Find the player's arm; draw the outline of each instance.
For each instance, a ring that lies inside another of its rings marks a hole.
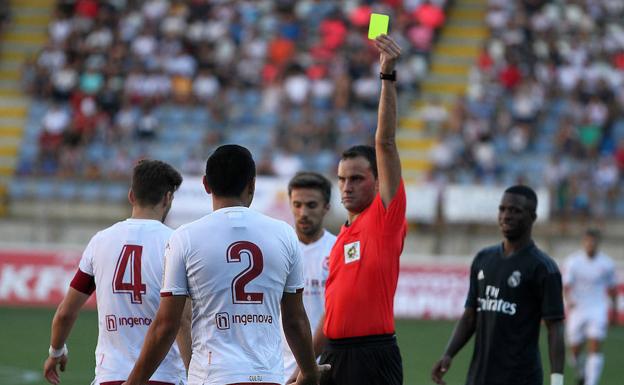
[[[562,278],[563,290],[563,297],[565,301],[566,306],[571,310],[574,306],[574,302],[572,296],[572,287],[574,283],[574,273],[572,260],[567,260],[563,269],[564,274]]]
[[[451,337],[441,358],[437,361],[432,370],[431,375],[432,380],[437,384],[445,384],[442,378],[449,368],[450,368],[453,357],[461,350],[470,339],[474,333],[476,328],[476,312],[474,308],[470,307],[465,307],[464,311],[460,319],[457,323]]]
[[[178,333],[182,319],[182,314],[184,310],[186,302],[186,296],[166,296],[161,299],[159,308],[154,321],[147,332],[141,352],[138,359],[133,368],[125,385],[145,385],[169,351]]]
[[[55,350],[60,351],[64,348],[67,339],[78,316],[79,311],[88,299],[90,294],[83,293],[71,287],[70,287],[65,297],[57,309],[52,322],[51,332],[50,347]],[[57,370],[57,366],[64,372],[67,361],[67,355],[63,354],[58,357],[48,357],[44,364],[44,376],[49,383],[57,384],[61,381]]]
[[[324,312],[320,319],[317,327],[313,334],[313,348],[315,357],[319,357],[322,353],[327,343],[327,339],[323,331],[323,327],[325,320],[325,316]],[[292,374],[286,383],[289,384],[294,383],[299,373],[299,369],[297,366],[295,370]]]
[[[610,320],[611,325],[615,325],[617,323],[618,317],[618,295],[617,288],[618,287],[614,286],[608,289],[608,294],[611,300],[611,306],[612,312],[609,314],[611,315]]]
[[[382,85],[378,113],[378,122],[375,137],[375,145],[377,160],[380,196],[385,207],[387,207],[394,197],[400,184],[401,178],[401,167],[399,155],[396,143],[397,113],[397,99],[396,82],[389,80],[381,80]],[[395,64],[401,53],[400,47],[388,35],[380,35],[374,42],[380,53],[381,73],[390,75],[395,69]]]
[[[571,308],[574,306],[573,302],[571,298],[571,287],[569,284],[565,284],[563,288],[563,295],[566,303],[569,308]]]
[[[187,297],[183,312],[179,330],[176,339],[182,360],[188,373],[192,352],[191,322],[192,314],[191,303],[191,299]]]
[[[319,357],[322,353],[326,345],[328,340],[324,333],[323,329],[325,322],[325,314],[324,312],[319,321],[316,329],[313,335],[313,345],[315,357]]]
[[[302,299],[302,291],[295,293],[284,293],[281,301],[282,325],[287,342],[294,356],[300,371],[296,384],[317,384],[320,377],[320,372],[315,360],[310,324],[306,314]]]
[[[562,377],[564,366],[565,356],[564,333],[564,323],[563,319],[549,319],[544,320],[547,330],[547,334],[549,357],[551,369],[551,384],[556,384],[558,380],[553,380],[558,377],[563,381],[563,377]]]

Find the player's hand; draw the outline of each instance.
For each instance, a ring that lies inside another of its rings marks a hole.
[[[299,368],[297,366],[293,373],[286,382],[286,385],[293,384],[295,384],[298,377],[298,375],[300,372]]]
[[[49,357],[46,360],[44,364],[44,376],[48,382],[55,385],[60,383],[60,378],[59,374],[57,370],[57,365],[63,373],[64,372],[68,360],[67,355],[63,355],[57,358]]]
[[[323,364],[321,365],[317,365],[317,371],[312,375],[305,375],[301,372],[298,374],[296,382],[294,382],[294,385],[318,385],[321,378],[328,373],[332,366],[328,364]]]
[[[375,45],[380,52],[380,58],[381,72],[385,74],[391,73],[395,68],[396,63],[401,53],[401,49],[398,45],[392,38],[387,35],[382,35],[378,36],[375,40]]]
[[[437,384],[441,385],[445,385],[446,383],[442,378],[446,373],[449,369],[451,365],[452,359],[449,355],[444,355],[434,366],[431,373],[431,377],[433,381]]]

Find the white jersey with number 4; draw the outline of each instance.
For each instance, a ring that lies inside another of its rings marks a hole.
[[[329,255],[337,237],[325,230],[322,237],[315,242],[308,244],[300,243],[303,254],[303,264],[305,284],[303,295],[304,306],[310,323],[312,334],[315,331],[324,312],[325,294],[325,285],[329,271]],[[296,368],[296,361],[283,335],[284,355],[285,380],[288,380]]]
[[[99,329],[96,351],[95,383],[126,380],[138,357],[149,326],[153,321],[159,306],[164,250],[172,230],[157,220],[127,219],[97,233],[90,241],[83,253],[79,267],[82,272],[94,278],[96,289]],[[176,384],[184,383],[185,371],[177,346],[174,345],[150,380]]]
[[[284,222],[276,220],[245,207],[228,207],[216,211],[196,221],[181,227],[174,232],[166,249],[165,268],[161,295],[191,295],[193,307],[192,331],[193,339],[193,353],[188,375],[189,385],[217,385],[256,382],[280,384],[283,379],[283,365],[280,317],[280,302],[284,293],[294,293],[304,288],[301,252],[294,230]]]
[[[591,311],[606,312],[609,305],[609,300],[607,290],[616,286],[615,265],[612,259],[605,254],[600,252],[592,259],[583,251],[579,251],[569,256],[565,263],[564,268],[563,284],[570,288],[570,299],[573,303],[575,311]]]

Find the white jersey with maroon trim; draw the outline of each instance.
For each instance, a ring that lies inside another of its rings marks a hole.
[[[609,298],[607,293],[608,289],[615,287],[616,283],[615,265],[612,259],[602,252],[598,252],[594,258],[590,258],[585,251],[581,250],[574,253],[567,258],[564,265],[563,284],[570,288],[570,298],[576,311],[587,312],[597,311],[606,313],[609,306]]]
[[[311,326],[312,334],[315,331],[324,312],[325,294],[325,285],[329,271],[329,255],[337,237],[325,230],[321,238],[310,244],[305,244],[300,242],[303,254],[303,266],[305,283],[303,295],[304,306]],[[291,376],[297,365],[294,357],[282,332],[284,351],[284,370],[285,377],[284,382]]]
[[[215,385],[256,382],[280,384],[283,379],[283,364],[280,316],[280,302],[284,293],[294,293],[304,288],[301,251],[295,232],[289,225],[244,207],[228,207],[216,211],[196,221],[181,227],[174,232],[167,247],[163,283],[161,295],[190,295],[192,299],[193,317],[192,321],[193,353],[188,375],[189,385]]]
[[[95,353],[96,359],[96,383],[110,381],[126,380],[138,357],[147,331],[155,316],[159,306],[164,250],[172,230],[157,220],[127,219],[97,233],[91,240],[84,251],[79,266],[80,271],[92,277],[95,281],[99,327],[98,341]],[[150,380],[179,384],[185,380],[185,370],[177,345],[175,343]],[[71,286],[81,291],[75,279]]]

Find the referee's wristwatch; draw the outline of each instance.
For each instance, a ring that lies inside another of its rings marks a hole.
[[[55,349],[54,347],[50,346],[49,349],[48,354],[49,352],[49,357],[54,358],[58,358],[64,355],[68,355],[68,350],[66,345],[65,343],[61,349]]]
[[[380,79],[385,80],[394,81],[392,82],[396,81],[396,70],[393,70],[390,74],[386,73],[380,72]]]

